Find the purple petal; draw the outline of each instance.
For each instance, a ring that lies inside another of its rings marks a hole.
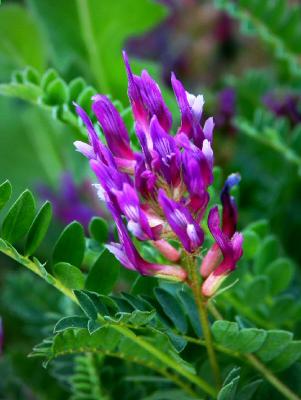
[[[172,122],[172,116],[165,103],[158,85],[150,76],[147,71],[143,71],[141,77],[134,75],[131,70],[126,53],[124,52],[123,54],[128,76],[128,94],[132,107],[136,122],[140,124],[143,129],[147,130],[150,120],[153,115],[156,115],[162,127],[167,131],[171,130]]]
[[[80,106],[75,103],[73,103],[75,106],[76,112],[80,118],[81,118],[87,129],[89,138],[89,141],[94,150],[94,153],[100,157],[101,157],[101,153],[100,142],[93,125],[92,122],[87,114]]]
[[[172,123],[172,118],[171,113],[167,107],[164,101],[162,96],[161,91],[158,85],[151,77],[145,69],[142,73],[141,78],[137,80],[139,83],[141,96],[145,107],[148,111],[151,118],[155,114],[160,124],[167,132],[171,129]]]
[[[191,109],[193,115],[196,122],[199,124],[202,116],[204,101],[204,99],[202,95],[198,95],[196,96],[187,92],[186,93],[187,99]]]
[[[210,170],[214,169],[213,168],[213,150],[212,150],[210,142],[206,139],[203,142],[202,148],[202,152],[204,155],[206,159]]]
[[[119,261],[122,265],[131,270],[137,270],[135,266],[129,259],[125,251],[125,249],[123,245],[119,243],[112,243],[105,245],[105,246]]]
[[[124,123],[120,115],[117,110],[111,102],[106,96],[97,94],[93,98],[94,101],[92,105],[92,109],[96,116],[103,130],[108,146],[114,155],[114,156],[127,159],[134,159],[134,155],[130,147],[130,143],[128,133]]]
[[[155,189],[157,178],[155,174],[151,171],[147,169],[146,168],[144,160],[142,156],[138,154],[136,156],[135,179],[135,185],[141,195],[146,199],[153,198],[155,197],[156,189]]]
[[[74,144],[76,150],[83,154],[86,158],[91,159],[95,159],[96,157],[93,147],[90,145],[81,141],[75,141]]]
[[[128,59],[127,55],[125,51],[123,51],[123,56],[126,69],[128,78],[128,96],[130,100],[134,116],[136,121],[144,128],[146,128],[148,124],[148,113],[143,104],[143,102],[139,88],[135,80],[135,77],[132,72]]]
[[[190,195],[190,206],[194,213],[197,213],[198,218],[202,218],[206,208],[209,200],[209,196],[206,190],[208,186],[212,180],[212,171],[207,162],[202,152],[198,150],[200,159],[198,158],[196,153],[191,151],[184,150],[182,154],[182,158],[183,176],[185,184]]]
[[[199,117],[200,113],[201,98],[199,96],[198,100],[193,96],[187,93],[184,88],[181,82],[177,80],[175,75],[172,73],[171,81],[172,85],[178,104],[181,114],[181,127],[179,128],[179,132],[183,132],[191,139],[193,139],[194,143],[197,147],[201,148],[204,138],[204,134],[200,125]],[[195,111],[191,108],[197,100],[196,104]]]
[[[116,224],[120,241],[120,244],[113,243],[106,246],[126,268],[138,271],[143,275],[152,275],[159,276],[178,281],[184,281],[188,274],[181,267],[177,266],[164,265],[149,263],[142,258],[134,246],[124,225],[120,214],[112,202],[109,199],[108,206]]]
[[[210,231],[221,250],[225,258],[226,257],[232,253],[231,248],[230,240],[229,239],[220,228],[220,218],[218,209],[217,205],[210,210],[208,217],[208,226]]]
[[[210,210],[208,218],[208,224],[210,231],[212,234],[223,255],[223,259],[219,266],[215,269],[213,273],[217,275],[226,274],[230,272],[235,269],[236,263],[242,255],[242,247],[243,237],[240,233],[236,233],[231,241],[227,236],[220,228],[220,219],[218,210],[217,206]]]
[[[107,193],[112,192],[112,190],[122,190],[124,183],[130,183],[129,177],[125,174],[117,170],[117,167],[105,165],[102,161],[90,160],[90,164],[93,171],[97,177],[102,187]]]
[[[187,251],[193,252],[202,245],[204,238],[204,234],[198,223],[194,220],[188,209],[183,205],[167,197],[163,189],[160,189],[158,199],[159,203],[163,210],[166,218],[171,228],[175,233],[178,237]]]
[[[151,228],[148,222],[147,218],[145,214],[141,208],[139,198],[136,192],[129,184],[125,183],[122,191],[115,191],[113,192],[116,196],[119,206],[123,213],[126,217],[128,221],[128,227],[131,232],[140,240],[155,239],[154,233]]]
[[[239,174],[231,174],[227,179],[221,193],[221,199],[223,207],[222,220],[222,227],[223,231],[230,239],[235,232],[236,228],[238,215],[237,214],[237,208],[234,197],[230,196],[230,189],[239,183],[241,178]]]
[[[204,135],[207,140],[211,143],[212,143],[213,139],[213,134],[214,124],[215,126],[214,121],[212,117],[209,117],[205,122],[203,129]]]
[[[158,166],[162,175],[165,179],[167,183],[174,186],[178,186],[181,180],[180,171],[180,153],[176,145],[174,138],[163,130],[156,116],[153,116],[150,126],[150,131],[153,143],[153,156],[157,153]]]

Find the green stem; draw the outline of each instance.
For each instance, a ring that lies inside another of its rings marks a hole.
[[[204,337],[208,355],[209,361],[215,380],[216,386],[219,388],[221,385],[221,378],[219,366],[216,357],[209,323],[208,319],[208,315],[205,300],[201,292],[200,287],[199,279],[197,274],[195,262],[191,255],[187,255],[186,260],[186,264],[188,268],[189,274],[189,283],[194,295],[194,297],[197,307]]]
[[[146,350],[167,366],[186,378],[208,394],[216,398],[216,392],[206,381],[184,369],[173,360],[164,353],[160,351],[150,343],[144,340],[129,329],[112,323],[111,327],[122,334],[123,336],[127,337],[138,345]]]
[[[253,355],[252,354],[249,354],[245,355],[246,360],[266,378],[266,380],[270,382],[278,391],[284,395],[284,397],[290,400],[300,400],[300,397],[295,394],[295,393],[291,391],[291,389],[281,382],[272,372]]]
[[[6,242],[1,239],[1,243],[0,241],[1,246],[0,251],[24,266],[34,273],[40,277],[45,280],[53,286],[59,291],[66,296],[72,300],[73,302],[78,303],[78,302],[72,290],[64,286],[61,282],[46,271],[41,269],[38,264],[33,261],[27,257],[20,255],[17,251],[12,249],[11,247],[7,246]],[[2,244],[7,247],[4,248]]]
[[[104,93],[110,93],[110,88],[108,83],[106,80],[106,74],[103,66],[101,61],[96,39],[93,30],[91,19],[91,13],[89,7],[89,0],[77,0],[76,2],[78,11],[78,15],[80,22],[83,37],[90,61],[90,64],[99,90]]]

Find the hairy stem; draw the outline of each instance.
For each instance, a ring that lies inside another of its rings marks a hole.
[[[215,380],[216,386],[219,388],[221,385],[221,378],[220,371],[215,352],[209,323],[206,302],[201,292],[200,287],[199,279],[197,274],[195,262],[191,255],[187,255],[186,260],[186,264],[188,269],[189,275],[189,284],[193,292],[195,301],[197,306],[201,325],[207,350],[209,360]]]

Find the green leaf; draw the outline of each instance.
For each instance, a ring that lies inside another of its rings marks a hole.
[[[260,329],[252,328],[247,328],[239,330],[237,323],[226,321],[217,321],[213,324],[212,329],[213,335],[217,342],[230,349],[236,351],[243,353],[251,353],[256,351],[260,349],[265,341],[267,335],[266,331]]]
[[[84,312],[87,316],[89,318],[93,320],[96,320],[98,311],[94,303],[87,293],[78,290],[74,290],[74,293],[78,301],[80,306]]]
[[[240,390],[237,396],[237,399],[240,400],[252,400],[255,393],[262,381],[263,380],[259,379],[246,385]]]
[[[186,333],[187,329],[187,323],[185,315],[183,310],[181,306],[174,296],[165,290],[161,288],[155,288],[154,292],[156,297],[164,312],[169,318],[173,323],[178,330],[182,333]]]
[[[12,190],[12,188],[10,182],[7,180],[1,184],[0,187],[0,210],[3,208],[10,198]]]
[[[21,99],[32,103],[36,103],[38,99],[42,94],[42,93],[41,89],[37,86],[29,83],[25,84],[7,83],[9,84],[0,84],[0,94],[4,96],[20,98]]]
[[[219,392],[217,398],[217,400],[234,400],[236,395],[237,387],[240,377],[241,376],[237,376],[232,379],[231,380],[227,377],[225,381],[224,385]],[[229,375],[233,372],[231,371]]]
[[[142,294],[145,295],[152,296],[154,288],[158,285],[158,279],[153,277],[147,276],[143,276],[139,275],[136,279],[131,289],[131,294],[134,295]]]
[[[68,263],[64,262],[60,262],[56,264],[55,264],[53,268],[54,274],[63,284],[65,286],[71,289],[81,289],[84,287],[85,279],[81,271],[76,267]]]
[[[30,13],[25,8],[15,4],[8,5],[4,5],[0,9],[0,65],[8,71],[10,71],[15,68],[21,68],[30,65],[40,70],[43,70],[45,62],[45,47],[42,38],[42,36]]]
[[[138,326],[147,325],[154,319],[156,315],[156,311],[155,310],[149,311],[145,311],[135,310],[131,315],[129,322],[135,326]]]
[[[60,105],[68,102],[69,98],[69,91],[67,86],[65,82],[60,78],[56,78],[47,85],[46,91],[46,95],[43,99],[44,102],[49,105]]]
[[[98,321],[93,320],[89,320],[88,323],[88,330],[90,334],[92,334],[101,328],[102,328],[103,324],[102,324]]]
[[[23,80],[27,83],[31,83],[35,85],[39,85],[41,80],[41,76],[38,71],[34,68],[30,66],[27,66],[23,71]]]
[[[72,316],[68,317],[64,317],[59,320],[56,324],[54,328],[54,333],[55,333],[61,332],[67,329],[82,328],[86,328],[89,320],[85,317],[79,316]]]
[[[90,271],[87,277],[85,287],[89,290],[94,291],[98,293],[105,294],[110,294],[117,280],[119,275],[120,267],[119,261],[115,257],[115,256],[106,249],[103,252],[95,262]]]
[[[290,342],[283,352],[276,357],[272,361],[269,365],[273,371],[277,372],[288,368],[301,358],[301,342],[300,340],[298,341],[294,341]]]
[[[82,226],[78,222],[74,221],[65,228],[59,237],[55,245],[53,253],[53,263],[63,262],[67,262],[75,266],[79,267],[81,264],[83,259],[85,248],[85,244],[84,231]]]
[[[41,79],[41,88],[44,92],[47,89],[48,85],[56,79],[58,78],[58,74],[57,71],[51,68],[52,69],[48,69],[43,75]]]
[[[25,248],[25,255],[32,255],[37,249],[43,240],[47,232],[49,225],[51,221],[52,213],[52,207],[50,202],[46,201],[42,206],[39,211],[31,225],[27,238]]]
[[[91,237],[100,243],[106,243],[108,240],[108,225],[106,221],[102,218],[98,217],[93,217],[90,222],[89,226],[89,230]]]
[[[29,190],[25,190],[19,197],[16,201],[11,207],[8,213],[4,219],[2,227],[2,237],[6,240],[11,243],[15,243],[20,239],[27,233],[34,218],[35,206],[35,202],[32,194]]]
[[[267,332],[267,336],[263,346],[256,354],[261,360],[267,362],[273,359],[283,352],[292,340],[293,334],[290,332],[279,330],[270,330]]]
[[[235,343],[239,336],[239,329],[237,323],[226,321],[219,320],[221,321],[216,321],[212,326],[212,332],[214,337],[216,341],[226,347],[231,349],[236,347]]]
[[[180,299],[187,314],[191,324],[197,336],[200,337],[202,336],[202,330],[198,311],[194,300],[192,294],[187,291],[187,287],[183,289],[179,289],[178,291],[178,295]]]
[[[248,285],[246,289],[244,294],[245,296],[245,300],[248,304],[253,306],[259,304],[265,299],[269,292],[270,283],[267,277],[265,276],[257,276],[252,279],[252,280]]]
[[[267,220],[262,219],[254,222],[248,225],[248,231],[249,229],[254,232],[261,237],[262,240],[268,234],[269,228]]]
[[[269,235],[262,243],[256,255],[256,257],[254,261],[254,269],[257,274],[259,274],[264,273],[268,265],[273,261],[279,256],[279,245],[278,241],[275,236],[271,235]]]
[[[249,230],[247,230],[243,232],[244,240],[243,245],[244,257],[247,259],[252,259],[256,253],[259,247],[260,243],[260,238],[254,231],[247,229]]]
[[[267,336],[267,332],[261,329],[252,328],[248,328],[246,329],[242,329],[239,334],[238,338],[235,344],[235,350],[240,352],[243,353],[251,353],[256,351],[261,348]]]
[[[91,100],[92,96],[96,94],[96,90],[92,87],[90,86],[86,86],[83,91],[79,94],[76,100],[77,103],[89,113],[91,114]]]
[[[84,79],[80,77],[73,79],[69,84],[69,90],[70,100],[75,101],[83,90],[84,90],[87,84],[86,83]]]
[[[293,277],[294,271],[294,266],[292,262],[288,259],[284,258],[279,258],[273,262],[267,267],[266,272],[267,275],[270,279],[270,294],[275,295],[286,289],[289,285]]]

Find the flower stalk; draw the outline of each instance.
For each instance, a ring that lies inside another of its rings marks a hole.
[[[221,377],[220,370],[214,348],[213,343],[208,317],[207,306],[208,302],[206,298],[202,295],[200,288],[201,288],[199,278],[195,261],[193,256],[187,255],[185,262],[188,270],[189,281],[188,282],[192,290],[197,307],[202,330],[204,336],[204,340],[207,351],[209,362],[211,367],[217,389],[221,387]]]

